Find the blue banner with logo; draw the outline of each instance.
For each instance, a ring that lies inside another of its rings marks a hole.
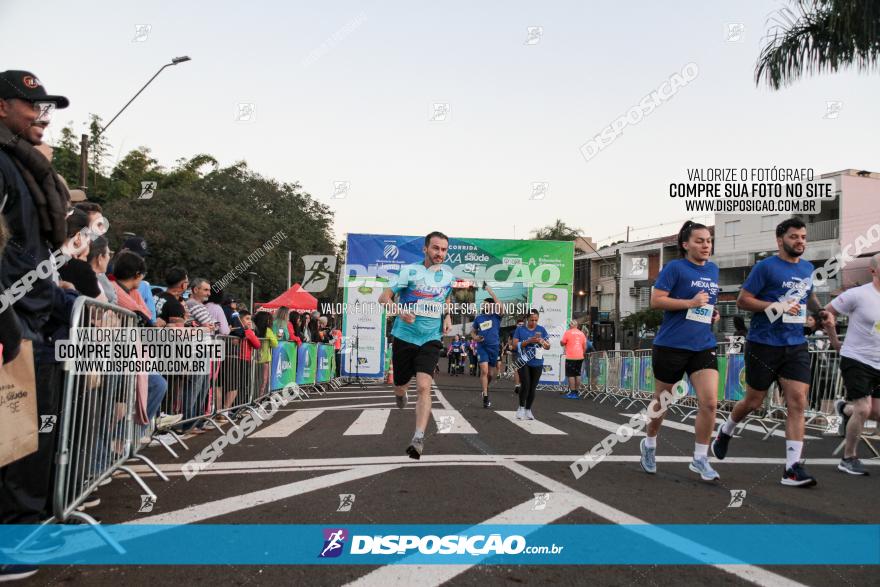
[[[797,524],[750,525],[732,524],[660,525],[559,524],[547,525],[347,525],[343,526],[270,524],[250,525],[191,524],[187,525],[101,524],[103,535],[88,525],[66,525],[44,526],[42,532],[57,534],[61,546],[51,553],[29,554],[12,552],[38,526],[26,525],[0,525],[0,564],[76,565],[133,565],[156,564],[179,565],[293,565],[342,564],[353,565],[420,564],[564,565],[742,565],[880,565],[880,525],[831,525]],[[210,548],[181,548],[181,545],[206,545]]]
[[[281,342],[276,348],[272,350],[271,373],[271,390],[279,390],[284,388],[288,385],[295,382],[295,377],[297,366],[297,347],[296,343],[290,342]]]

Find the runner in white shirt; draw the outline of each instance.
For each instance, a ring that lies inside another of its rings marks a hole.
[[[832,346],[841,353],[840,368],[846,391],[846,400],[839,400],[836,404],[837,413],[842,417],[840,429],[846,433],[844,455],[838,466],[839,471],[854,475],[869,475],[857,456],[858,441],[866,419],[880,420],[880,252],[871,259],[869,270],[873,277],[871,282],[845,291],[826,306],[827,316],[825,324]],[[842,314],[849,315],[849,324],[844,343],[840,343],[834,326],[836,316]]]

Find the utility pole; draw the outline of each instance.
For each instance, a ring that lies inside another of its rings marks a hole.
[[[288,251],[288,280],[287,278],[288,288],[292,287],[292,283],[291,279],[292,275],[291,269],[292,265],[292,251]]]
[[[79,188],[84,191],[87,191],[88,160],[87,162],[89,143],[89,139],[88,134],[81,134],[80,169],[80,184]]]
[[[626,229],[626,241],[627,243],[630,242],[630,226],[627,226]]]
[[[615,350],[619,350],[621,347],[621,334],[620,303],[620,283],[621,279],[620,270],[621,259],[619,247],[615,252],[615,272],[614,276],[615,282],[615,318],[614,322],[615,326]]]

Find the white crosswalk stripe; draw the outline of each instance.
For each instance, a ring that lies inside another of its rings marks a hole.
[[[581,412],[560,412],[560,414],[611,433],[616,433],[621,425],[610,421],[606,420]],[[645,432],[638,432],[633,435],[636,436],[645,436]]]
[[[281,438],[286,437],[305,425],[321,414],[324,410],[307,410],[294,412],[280,420],[265,427],[258,429],[259,430],[250,436],[253,438]]]
[[[353,424],[342,434],[346,436],[363,435],[380,435],[384,432],[391,410],[389,409],[367,409],[362,411]]]
[[[516,412],[512,411],[496,411],[495,413],[516,425],[520,428],[532,434],[541,435],[567,435],[567,433],[546,424],[538,420],[518,420],[515,416]]]
[[[453,434],[477,434],[477,432],[471,425],[457,410],[449,409],[432,409],[432,414],[439,433],[444,434],[452,433]]]

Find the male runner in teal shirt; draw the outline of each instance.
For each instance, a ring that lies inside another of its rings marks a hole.
[[[402,267],[396,283],[381,294],[378,302],[384,305],[391,315],[397,315],[392,331],[392,359],[395,393],[398,407],[403,409],[408,403],[407,388],[410,380],[415,375],[418,395],[416,406],[416,424],[414,437],[406,452],[412,459],[420,459],[424,446],[424,434],[431,412],[431,384],[442,346],[441,335],[447,335],[452,326],[450,314],[443,312],[451,294],[453,275],[450,269],[442,265],[446,258],[448,247],[448,236],[436,231],[426,235],[423,251],[425,256],[423,263]],[[395,295],[398,295],[398,306],[390,306]]]

